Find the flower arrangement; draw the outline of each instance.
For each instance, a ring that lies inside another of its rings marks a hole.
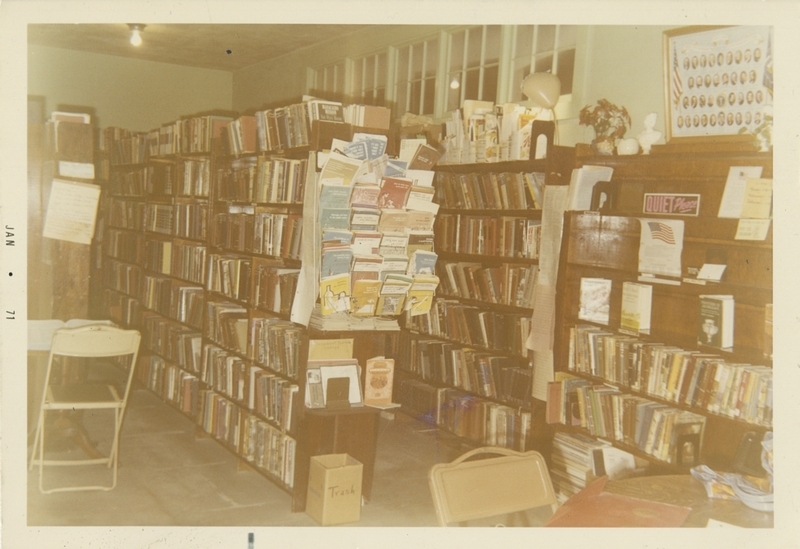
[[[631,124],[631,119],[629,114],[625,108],[616,106],[605,99],[600,99],[594,107],[586,106],[579,112],[579,124],[593,127],[595,131],[597,141],[611,141],[622,138]]]

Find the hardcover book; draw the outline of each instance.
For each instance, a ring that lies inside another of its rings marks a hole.
[[[697,335],[698,343],[723,350],[731,350],[734,343],[734,312],[735,304],[733,295],[699,295],[698,330]]]
[[[591,278],[581,278],[580,287],[580,306],[578,316],[581,319],[608,325],[609,320],[609,305],[612,283],[611,279]]]
[[[392,397],[394,366],[394,360],[379,356],[367,360],[365,367],[365,378],[364,405],[386,405],[392,403]]]
[[[623,282],[620,323],[620,330],[631,333],[636,334],[640,333],[649,334],[650,330],[652,297],[652,286],[650,285],[631,282]]]

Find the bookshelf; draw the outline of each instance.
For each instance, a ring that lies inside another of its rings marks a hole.
[[[772,178],[772,155],[757,153],[674,154],[654,149],[654,155],[629,157],[578,157],[575,164],[607,165],[614,168],[608,204],[600,212],[566,212],[558,278],[555,341],[557,375],[563,379],[550,387],[549,405],[556,431],[590,434],[649,462],[652,471],[684,472],[700,462],[716,470],[730,470],[744,433],[755,432],[759,437],[772,428],[771,403],[772,379],[771,338],[765,324],[772,301],[772,228],[763,240],[737,239],[738,219],[717,217],[730,166],[759,166],[764,178]],[[679,219],[684,227],[679,271],[669,284],[640,277],[640,247],[645,223]],[[701,296],[710,294],[734,296],[734,346],[724,350],[700,342],[699,316]],[[652,288],[650,332],[633,332],[622,318],[623,288],[635,282]],[[646,194],[679,195],[700,196],[693,215],[645,213]],[[609,284],[607,319],[593,320],[582,312],[582,281],[601,280]],[[704,265],[726,265],[720,280],[699,280],[698,273]],[[647,407],[660,410],[648,415]]]
[[[434,229],[434,245],[439,257],[436,269],[440,281],[430,313],[406,318],[399,345],[397,369],[396,399],[406,412],[457,436],[467,445],[492,445],[524,450],[534,446],[534,439],[540,437],[541,405],[532,399],[532,369],[531,356],[525,345],[532,315],[533,291],[537,279],[544,184],[561,183],[562,158],[568,158],[549,145],[545,158],[536,160],[437,166],[434,183],[440,208]]]

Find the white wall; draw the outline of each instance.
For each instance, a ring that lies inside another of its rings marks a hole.
[[[593,129],[578,124],[577,116],[582,106],[593,105],[598,99],[605,99],[628,110],[632,120],[632,125],[625,137],[636,137],[642,129],[645,116],[652,111],[658,113],[656,128],[664,133],[665,117],[662,46],[662,32],[671,27],[651,26],[605,26],[588,26],[578,34],[578,52],[573,97],[567,113],[561,113],[562,120],[559,127],[560,144],[570,146],[580,143],[590,143],[594,137]]]
[[[232,104],[232,74],[228,72],[195,68],[71,50],[29,45],[28,52],[28,94],[46,97],[46,113],[55,110],[57,103],[95,107],[96,116],[95,127],[116,126],[136,131],[146,131],[177,119],[181,116],[212,109],[230,109]]]

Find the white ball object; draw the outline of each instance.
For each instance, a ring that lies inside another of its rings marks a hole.
[[[617,151],[619,155],[633,155],[638,154],[639,150],[639,141],[635,138],[627,138],[620,140],[617,146]]]

